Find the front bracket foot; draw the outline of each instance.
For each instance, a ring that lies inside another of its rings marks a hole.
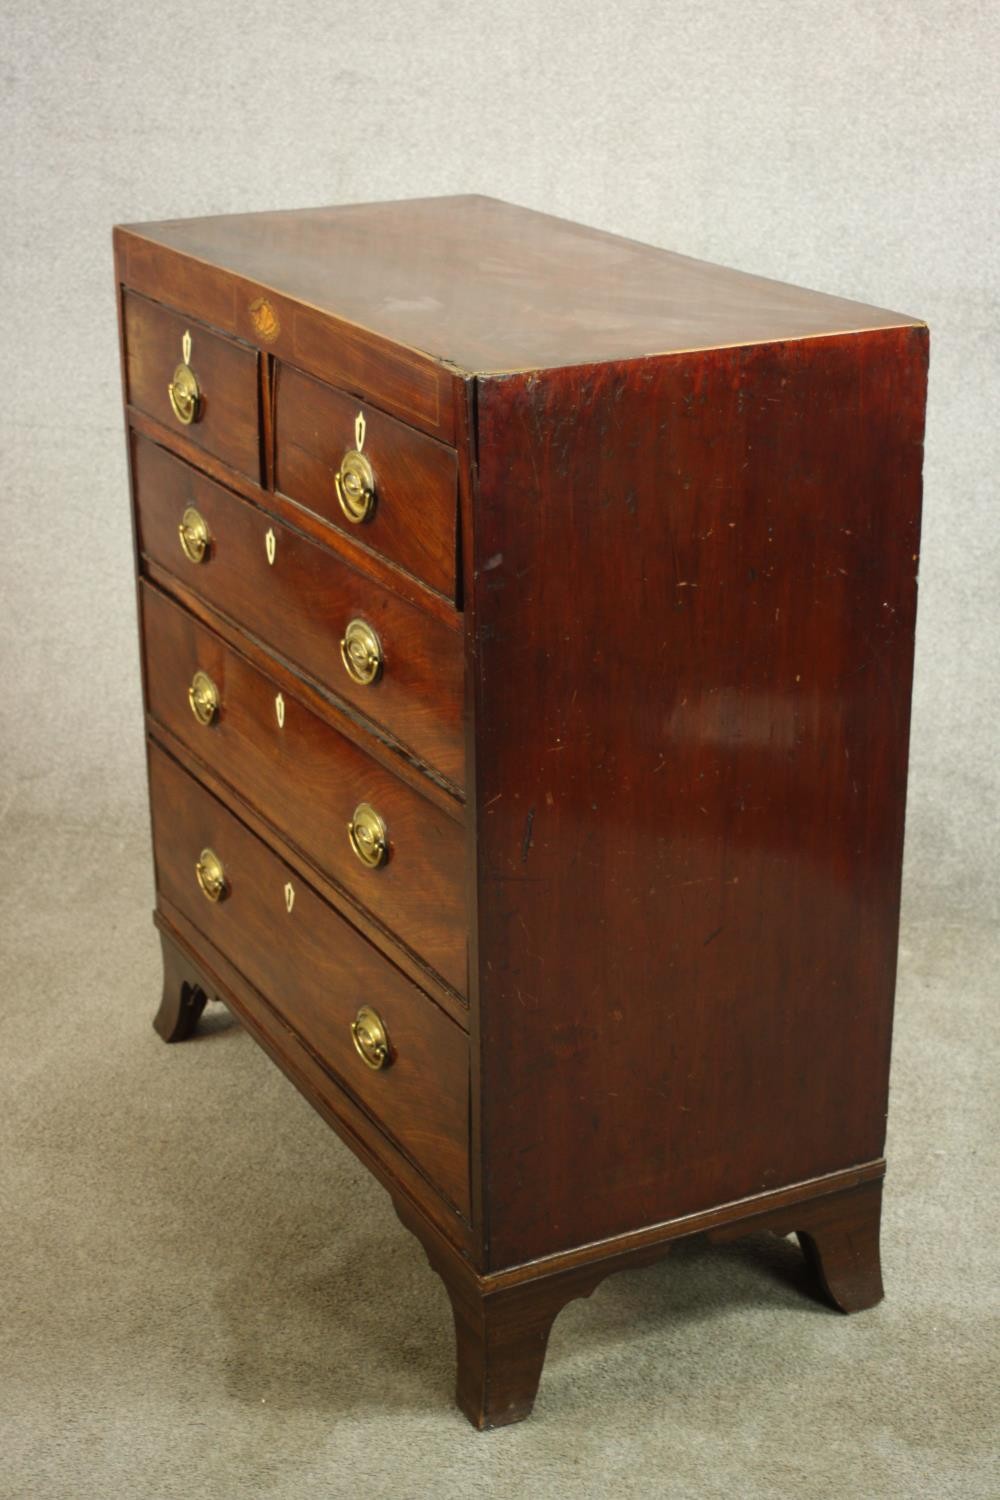
[[[168,935],[161,930],[160,935],[163,954],[163,990],[160,1006],[152,1023],[160,1038],[169,1043],[185,1040],[192,1035],[208,1000],[202,980],[190,962]]]

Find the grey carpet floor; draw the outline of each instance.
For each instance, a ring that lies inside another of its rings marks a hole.
[[[167,1049],[149,1026],[160,986],[146,833],[140,824],[111,828],[9,816],[3,828],[0,1211],[3,1301],[0,1331],[0,1495],[21,1500],[170,1497],[508,1497],[864,1497],[996,1497],[998,1389],[995,1014],[1000,952],[995,933],[904,916],[883,1247],[888,1299],[876,1310],[846,1320],[810,1297],[795,1242],[763,1238],[719,1249],[683,1248],[658,1266],[609,1279],[590,1301],[573,1303],[556,1323],[534,1417],[519,1427],[477,1436],[452,1406],[452,1335],[447,1297],[381,1191],[239,1027],[215,1006],[196,1040]]]

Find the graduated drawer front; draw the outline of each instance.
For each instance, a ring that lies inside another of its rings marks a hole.
[[[457,456],[454,450],[357,399],[293,368],[279,364],[276,371],[275,420],[275,488],[348,535],[352,541],[378,552],[450,599],[455,597],[457,524]],[[336,480],[345,454],[356,450],[357,438],[374,475],[374,500],[369,518],[356,522],[349,519],[338,498]]]
[[[461,632],[406,602],[348,566],[332,552],[214,482],[151,441],[134,436],[134,477],[140,548],[144,555],[178,577],[186,586],[387,731],[399,743],[459,788],[464,782],[463,704],[463,641]],[[339,645],[350,621],[360,618],[372,626],[380,639],[385,664],[378,680],[367,686],[356,684],[344,668]],[[193,505],[204,519],[211,539],[201,562],[191,562],[180,546],[178,527],[186,508]]]
[[[369,944],[270,849],[161,749],[149,744],[150,788],[158,891],[236,967],[393,1140],[464,1215],[469,1216],[468,1049],[466,1034]],[[366,1065],[355,1048],[350,1027],[361,1005],[377,1010],[388,1036],[392,1063],[376,1072]],[[226,875],[226,893],[214,904],[203,894],[194,872],[201,853],[208,848],[219,857]]]
[[[187,611],[144,583],[141,598],[149,712],[325,873],[463,996],[466,992],[466,941],[462,825],[394,776],[253,665]],[[388,860],[378,868],[364,866],[353,852],[347,830],[356,807],[363,802],[374,807],[388,828]],[[188,696],[195,673],[206,673],[217,691],[218,706],[208,724],[198,721]]]
[[[201,323],[128,291],[124,297],[125,378],[128,402],[258,483],[261,479],[257,350],[211,330]],[[181,422],[172,407],[168,391],[177,366],[183,363],[185,333],[190,336],[189,367],[197,381],[199,396],[197,416],[188,424]]]

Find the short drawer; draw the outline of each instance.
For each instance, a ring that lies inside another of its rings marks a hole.
[[[406,785],[267,676],[179,605],[145,583],[140,589],[149,712],[311,860],[461,995],[467,993],[463,826]],[[369,813],[354,822],[358,807],[370,809],[384,828],[385,855],[358,842]]]
[[[352,396],[283,364],[276,372],[275,419],[275,489],[344,532],[360,545],[383,555],[448,598],[455,598],[457,527],[457,457],[454,450]]]
[[[261,481],[257,351],[140,295],[126,292],[124,299],[124,338],[127,399],[131,404],[192,441],[240,473]]]
[[[469,1215],[469,1060],[466,1034],[382,956],[197,781],[155,745],[150,745],[150,788],[158,893],[198,928],[247,979],[382,1128],[462,1213]],[[375,1012],[387,1036],[386,1064],[376,1068],[378,1033],[363,1016],[357,1042],[352,1029],[363,1006]]]
[[[464,651],[462,633],[382,588],[324,547],[208,478],[156,444],[134,436],[134,474],[140,548],[143,554],[178,577],[185,585],[385,730],[414,756],[460,787],[464,781],[463,704]]]

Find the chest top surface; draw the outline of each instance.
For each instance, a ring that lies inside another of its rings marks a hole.
[[[126,233],[232,274],[467,373],[486,374],[623,360],[686,350],[790,340],[920,323],[904,315],[711,264],[487,197],[469,195],[180,220],[126,226]]]

